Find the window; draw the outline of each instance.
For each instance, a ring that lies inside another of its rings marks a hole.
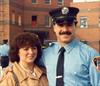
[[[88,17],[80,17],[80,28],[87,28],[88,27],[87,18]]]
[[[49,16],[45,16],[45,26],[48,27],[50,26],[50,20]]]
[[[36,4],[38,2],[36,0],[32,0],[32,4]]]
[[[18,25],[21,26],[22,24],[21,20],[21,16],[19,14],[18,19]]]
[[[12,24],[15,24],[15,13],[12,13]]]
[[[100,18],[99,16],[98,26],[100,27]]]
[[[57,4],[59,5],[63,5],[64,4],[64,0],[57,0]]]
[[[35,16],[32,16],[32,27],[35,27],[37,23],[37,16],[33,15]]]
[[[73,0],[73,2],[100,2],[100,0]]]
[[[44,0],[45,2],[43,3],[47,4],[51,4],[51,0]]]

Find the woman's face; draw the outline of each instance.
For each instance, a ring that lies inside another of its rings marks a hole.
[[[37,47],[32,47],[34,48],[30,47],[22,47],[24,48],[20,48],[18,54],[21,62],[28,63],[33,63],[37,56],[37,52],[38,53]]]

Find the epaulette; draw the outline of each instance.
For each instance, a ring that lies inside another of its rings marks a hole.
[[[51,46],[55,45],[55,42],[51,42],[53,43],[50,43],[48,47],[53,47]]]
[[[56,45],[55,44],[54,42],[51,43],[48,44],[50,45],[44,45],[46,46],[41,48],[44,49],[54,46],[52,45]]]

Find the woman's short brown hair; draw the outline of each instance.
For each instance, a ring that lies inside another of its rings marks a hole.
[[[9,58],[11,62],[16,62],[14,61],[19,62],[20,59],[18,53],[20,48],[26,47],[29,46],[27,47],[32,47],[36,46],[38,50],[37,57],[35,61],[36,64],[37,62],[40,58],[42,53],[41,44],[39,39],[37,35],[33,33],[25,32],[18,34],[14,39],[10,46],[9,57]]]

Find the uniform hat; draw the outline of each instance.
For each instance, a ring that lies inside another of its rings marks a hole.
[[[65,23],[70,23],[77,22],[76,17],[79,11],[79,9],[75,7],[63,7],[55,9],[54,9],[49,12],[49,13],[52,18],[53,22],[58,23],[62,23],[60,24]]]

